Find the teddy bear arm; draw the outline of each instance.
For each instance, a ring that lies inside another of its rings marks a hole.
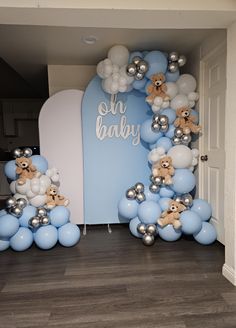
[[[164,211],[163,213],[162,211],[161,218],[165,218],[167,216],[168,212],[166,211]]]
[[[16,170],[16,174],[21,174],[23,170],[21,169],[23,168],[17,167]]]
[[[180,118],[177,118],[174,122],[174,126],[177,127],[180,125]]]
[[[161,85],[161,90],[165,93],[167,91],[167,87],[165,83]]]
[[[175,172],[173,167],[170,167],[169,170],[169,174],[171,175],[175,174],[173,173]]]
[[[37,171],[36,167],[32,164],[31,163],[30,167],[29,167],[32,172],[33,172]]]
[[[154,91],[154,87],[151,83],[147,88],[147,92],[150,94]]]

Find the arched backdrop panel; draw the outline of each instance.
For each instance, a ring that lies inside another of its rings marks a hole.
[[[81,120],[81,104],[84,92],[77,90],[66,90],[58,93],[49,98],[42,107],[39,118],[40,149],[41,155],[48,159],[49,167],[57,167],[60,173],[60,193],[70,199],[70,203],[69,208],[71,212],[71,222],[78,224],[84,223],[83,188],[83,154],[82,143]]]

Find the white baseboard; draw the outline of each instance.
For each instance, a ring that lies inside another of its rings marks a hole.
[[[235,287],[236,285],[236,273],[234,269],[226,264],[224,264],[222,269],[222,273],[224,277],[230,281]]]

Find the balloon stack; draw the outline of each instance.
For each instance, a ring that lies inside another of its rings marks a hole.
[[[153,245],[155,241],[156,229],[156,225],[154,224],[149,224],[147,225],[143,223],[139,223],[141,224],[138,224],[137,229],[138,233],[142,234],[142,240],[144,245],[149,246]]]
[[[66,198],[58,194],[58,187],[55,187],[55,183],[59,186],[60,182],[59,171],[55,168],[48,168],[48,162],[43,156],[37,155],[32,155],[32,150],[29,148],[16,148],[12,153],[15,160],[7,162],[4,168],[5,174],[10,181],[10,189],[13,195],[7,199],[5,209],[0,211],[0,251],[4,251],[10,247],[16,251],[24,251],[31,247],[34,241],[39,248],[46,250],[55,246],[58,242],[63,246],[70,247],[78,243],[80,236],[80,230],[78,226],[70,222],[70,212],[67,206],[69,202]],[[27,176],[30,168],[34,170],[35,176]],[[19,166],[15,165],[18,160],[21,161],[16,164],[23,163],[20,171],[16,171]],[[22,175],[24,175],[24,179],[22,184]],[[28,163],[30,163],[30,167],[27,167]]]
[[[169,127],[169,121],[167,116],[166,115],[154,114],[152,118],[152,123],[151,127],[153,132],[163,132],[163,133],[168,131]]]
[[[136,185],[130,188],[126,191],[126,198],[130,200],[134,200],[134,199],[139,203],[145,201],[144,186],[142,183],[139,182],[135,184]]]
[[[178,53],[176,52],[171,52],[168,56],[168,62],[169,62],[168,66],[168,70],[172,73],[174,73],[179,70],[179,68],[185,65],[187,60],[186,61],[186,57],[183,55],[178,55]]]
[[[145,74],[148,70],[149,67],[147,62],[140,57],[138,56],[134,56],[131,63],[127,65],[127,75],[135,78],[135,80],[141,80],[143,79]]]

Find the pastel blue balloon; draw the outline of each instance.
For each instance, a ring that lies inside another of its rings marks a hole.
[[[202,221],[198,214],[189,210],[186,210],[180,214],[180,221],[182,225],[181,229],[184,234],[191,235],[197,233],[201,230],[202,226]]]
[[[196,234],[194,234],[194,239],[201,244],[206,245],[212,244],[216,239],[217,238],[217,234],[216,230],[214,226],[208,222],[202,222],[202,229]]]
[[[160,73],[165,73],[167,69],[167,66],[168,62],[166,57],[162,52],[158,51],[155,50],[148,53],[144,58],[144,60],[148,62],[149,66],[149,68],[146,74],[146,77],[150,78],[153,74]]]
[[[142,51],[143,58],[144,57],[150,52],[146,50]]]
[[[157,140],[159,140],[162,136],[163,138],[163,133],[161,132],[156,132],[157,139],[155,143],[149,143],[149,149],[151,150],[155,148],[156,148],[156,144]]]
[[[202,220],[202,221],[206,221],[210,219],[212,215],[212,208],[210,204],[206,201],[202,199],[195,199],[193,200],[193,204],[190,210],[198,214]]]
[[[57,242],[58,238],[58,233],[57,229],[53,226],[51,225],[47,225],[49,226],[43,226],[38,229],[34,235],[34,240],[37,246],[42,249],[46,250],[51,248],[55,246]]]
[[[168,186],[165,186],[161,187],[159,192],[160,196],[161,197],[165,197],[172,198],[174,195],[174,191]]]
[[[162,110],[161,111],[161,115],[164,115],[168,117],[168,122],[169,124],[173,124],[176,118],[176,111],[174,109],[170,108],[166,108]]]
[[[152,193],[149,188],[149,186],[145,186],[144,193],[147,201],[151,201],[158,202],[159,198],[160,200],[160,195],[157,193]]]
[[[76,224],[68,223],[59,228],[58,231],[58,237],[59,243],[63,246],[67,247],[71,247],[78,243],[80,239],[80,231],[79,227]]]
[[[178,69],[176,72],[172,73],[168,71],[167,71],[165,75],[166,79],[166,82],[175,82],[179,79],[180,73]]]
[[[121,216],[127,219],[131,219],[137,216],[138,210],[138,204],[136,200],[129,200],[125,197],[121,199],[118,205],[118,211]]]
[[[170,139],[174,137],[174,133],[176,128],[173,124],[171,124],[168,129],[168,131],[164,133],[165,137],[171,138]]]
[[[15,160],[10,160],[12,161],[7,162],[4,167],[4,172],[7,178],[9,178],[11,180],[15,180],[17,179],[16,168]]]
[[[28,223],[30,219],[31,218],[36,215],[36,207],[35,207],[31,205],[27,205],[23,210],[23,214],[22,215],[19,219],[20,226],[23,227],[27,227],[29,226]]]
[[[174,229],[172,225],[170,224],[164,227],[160,227],[158,224],[158,229],[159,235],[163,240],[171,242],[171,241],[175,241],[179,239],[181,237],[182,233],[180,229]]]
[[[16,234],[10,239],[10,245],[13,250],[18,251],[24,251],[30,247],[32,245],[33,241],[33,235],[30,229],[24,227],[20,227]]]
[[[7,214],[7,211],[5,209],[1,209],[3,210],[0,210],[0,217]]]
[[[43,156],[39,155],[33,155],[32,157],[31,155],[32,163],[32,164],[36,166],[37,170],[43,174],[45,174],[48,168],[48,163],[47,161]]]
[[[0,217],[0,239],[7,239],[11,237],[18,231],[19,227],[19,222],[17,218],[12,215],[8,214],[6,214]]]
[[[165,150],[165,152],[168,152],[169,149],[173,147],[171,140],[167,137],[161,137],[161,138],[157,140],[156,144],[156,148],[159,147],[163,147]]]
[[[68,222],[70,217],[70,213],[69,209],[64,206],[56,206],[50,211],[49,216],[52,225],[58,228],[64,225]]]
[[[153,201],[145,201],[141,203],[138,208],[138,217],[142,223],[149,224],[156,224],[157,220],[160,216],[161,214],[161,210],[160,205]]]
[[[141,126],[140,133],[141,139],[145,142],[153,144],[154,143],[158,140],[159,134],[152,131],[151,126],[152,123],[152,119],[147,119],[149,120],[144,121],[142,125]]]
[[[10,244],[10,242],[11,241],[7,240],[0,239],[0,251],[3,251],[9,248]]]
[[[132,220],[130,220],[129,224],[129,228],[132,235],[138,238],[142,238],[142,234],[138,233],[137,228],[138,224],[142,223],[141,222],[138,217],[133,218]]]
[[[137,57],[143,58],[143,56],[142,52],[138,51],[133,51],[135,52],[131,52],[129,58],[129,63],[131,63],[134,57],[139,56]]]
[[[191,116],[194,116],[195,118],[195,119],[194,123],[197,124],[199,123],[199,114],[196,110],[192,109],[191,112]]]
[[[160,206],[162,211],[164,211],[168,209],[170,205],[170,203],[172,200],[173,199],[166,197],[162,197],[164,198],[160,198],[160,200],[158,202]]]
[[[143,88],[139,89],[139,92],[146,94],[146,90],[145,85]]]
[[[173,191],[180,194],[188,193],[193,190],[196,184],[196,179],[193,173],[188,169],[175,169],[175,173],[173,177],[172,178],[173,184],[170,186]]]
[[[145,87],[147,80],[148,79],[144,78],[141,80],[134,80],[134,82],[132,84],[133,88],[137,90],[143,89]]]

